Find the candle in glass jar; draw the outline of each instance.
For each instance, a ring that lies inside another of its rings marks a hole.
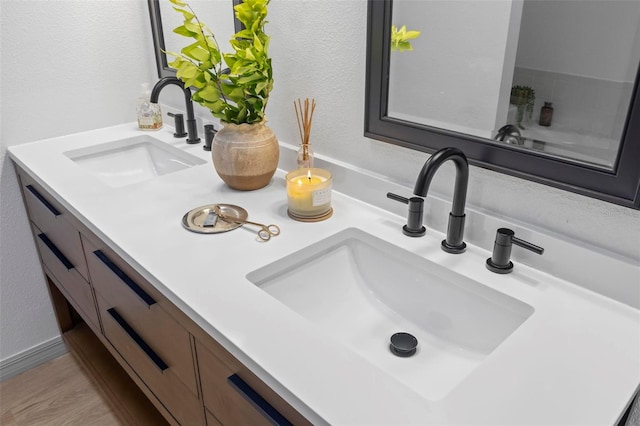
[[[327,213],[331,208],[331,174],[326,170],[315,168],[310,168],[306,169],[298,169],[291,172],[286,175],[286,179],[289,213],[294,216],[309,218],[319,217]]]

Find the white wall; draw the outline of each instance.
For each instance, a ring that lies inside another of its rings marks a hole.
[[[146,1],[70,1],[1,0],[0,4],[1,52],[0,169],[0,361],[57,336],[58,331],[27,222],[14,171],[6,152],[7,146],[135,120],[135,101],[141,81],[153,81],[156,77]]]
[[[4,155],[6,145],[133,120],[132,106],[141,81],[152,79],[155,74],[145,2],[141,0],[65,1],[25,1],[1,0],[2,34],[1,138],[2,142],[1,218],[1,253],[0,360],[45,340],[56,332],[12,169]],[[272,126],[281,140],[294,143],[299,139],[292,102],[294,98],[315,97],[317,105],[311,137],[316,152],[365,168],[382,173],[411,187],[427,155],[363,137],[365,62],[366,6],[364,0],[276,0],[271,3],[268,30],[273,36],[271,45],[276,83],[267,111]],[[557,233],[624,254],[640,262],[640,212],[473,167],[468,194],[470,206],[529,223],[550,233]],[[451,197],[453,168],[446,166],[433,181],[432,190]]]

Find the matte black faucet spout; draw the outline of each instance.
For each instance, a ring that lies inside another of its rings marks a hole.
[[[200,143],[200,139],[198,136],[197,128],[191,95],[191,91],[187,88],[185,88],[183,83],[177,77],[164,77],[157,82],[151,91],[150,100],[151,103],[157,103],[158,101],[161,90],[169,84],[173,84],[179,86],[184,92],[187,117],[186,121],[188,136],[186,142],[190,144]]]
[[[442,164],[449,160],[454,162],[456,169],[456,175],[451,214],[450,212],[446,239],[442,243],[442,249],[450,253],[461,253],[465,251],[466,245],[463,241],[465,214],[465,206],[468,183],[469,171],[468,162],[466,157],[462,151],[456,148],[449,147],[440,150],[433,154],[425,163],[417,179],[414,190],[414,194],[422,197],[426,197],[433,177]]]

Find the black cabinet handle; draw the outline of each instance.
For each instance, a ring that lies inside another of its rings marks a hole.
[[[96,257],[125,283],[147,306],[148,308],[157,302],[137,284],[123,271],[114,263],[100,250],[97,250],[93,252]]]
[[[113,307],[107,310],[110,315],[129,336],[151,360],[162,373],[169,367],[151,348],[119,314]]]
[[[40,238],[43,242],[52,252],[65,267],[69,270],[74,269],[74,266],[68,259],[55,245],[44,233],[40,233],[42,234],[38,234],[38,238]]]
[[[236,374],[234,374],[227,378],[228,383],[237,391],[258,411],[274,425],[281,426],[292,426],[292,423],[290,422],[261,396],[242,379]]]
[[[27,185],[26,188],[43,204],[44,204],[47,209],[51,211],[51,213],[55,216],[59,216],[61,213],[48,201],[31,185]]]

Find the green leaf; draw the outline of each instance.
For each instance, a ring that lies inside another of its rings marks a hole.
[[[259,94],[266,88],[268,87],[269,83],[268,79],[257,83],[255,89],[256,93]]]
[[[191,58],[201,62],[208,61],[210,56],[210,52],[199,45],[192,45],[182,49],[182,53]]]
[[[257,73],[242,77],[237,80],[237,84],[240,85],[245,85],[251,82],[253,82],[257,80],[263,79],[263,76]]]
[[[198,24],[193,22],[185,22],[184,25],[185,28],[195,34],[199,34],[202,32],[202,28],[201,25]]]
[[[193,32],[189,31],[186,27],[182,26],[178,27],[176,27],[173,31],[174,33],[187,37],[191,37],[195,34]]]
[[[195,15],[188,10],[179,8],[177,7],[173,7],[174,10],[182,14],[184,18],[185,21],[189,21],[193,19]]]
[[[218,90],[215,86],[216,85],[207,85],[202,89],[197,92],[199,96],[203,99],[207,101],[214,102],[219,100],[220,98],[220,94]]]
[[[253,46],[257,52],[261,52],[265,49],[264,48],[258,37],[255,37],[253,42]]]

